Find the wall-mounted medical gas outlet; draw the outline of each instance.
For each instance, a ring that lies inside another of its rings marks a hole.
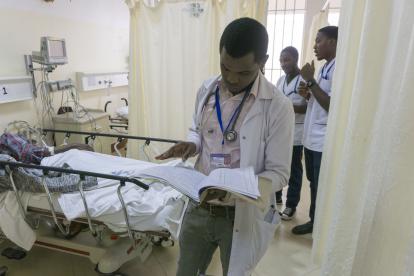
[[[20,77],[0,77],[0,104],[3,103],[13,102],[17,101],[30,100],[33,98],[32,87],[32,78],[29,76],[22,76]]]
[[[128,86],[128,72],[124,72],[102,73],[92,73],[76,72],[77,81],[77,85],[78,91],[84,91],[84,92],[93,90],[104,89],[113,87]]]

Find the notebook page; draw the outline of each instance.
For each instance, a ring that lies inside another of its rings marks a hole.
[[[157,166],[142,170],[139,174],[139,177],[146,177],[159,179],[165,182],[172,187],[178,191],[188,196],[199,203],[198,185],[207,176],[191,168],[182,167],[176,166]]]
[[[232,192],[232,191],[241,194],[254,198],[260,197],[260,193],[258,187],[258,180],[256,175],[255,175],[252,167],[246,168],[237,168],[233,169],[223,168],[217,169],[212,171],[209,176],[204,179],[200,185],[200,191],[202,188],[214,186]]]

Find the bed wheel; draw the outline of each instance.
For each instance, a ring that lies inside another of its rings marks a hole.
[[[12,246],[14,247],[9,247],[4,249],[1,254],[3,256],[8,258],[9,259],[19,260],[23,259],[26,255],[27,254],[25,250],[17,246]],[[2,272],[0,269],[0,273]]]
[[[162,240],[161,242],[161,246],[164,247],[170,247],[174,246],[174,241],[170,239],[165,239],[167,240]]]
[[[0,269],[0,276],[5,276],[8,270],[9,269],[5,266],[1,266]]]
[[[115,273],[106,274],[98,273],[98,275],[105,276],[127,276],[126,274],[118,272],[113,272]],[[0,276],[2,276],[1,274]]]
[[[171,239],[164,237],[160,237],[156,236],[152,238],[152,241],[153,245],[163,247],[170,247],[174,246],[174,241]]]
[[[110,273],[104,273],[100,272],[98,268],[98,263],[95,267],[95,271],[99,274],[97,275],[104,276],[127,276],[127,274],[122,273],[118,271],[117,271]],[[4,275],[0,275],[1,276],[2,276]]]
[[[156,246],[161,246],[162,240],[162,238],[157,236],[153,236],[151,240],[152,244]]]

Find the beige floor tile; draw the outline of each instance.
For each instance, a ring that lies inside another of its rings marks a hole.
[[[179,250],[178,243],[176,241],[175,246],[171,247],[153,247],[153,255],[158,262],[162,264],[165,263],[176,262],[179,254]]]
[[[139,263],[139,264],[147,266],[152,266],[159,265],[159,262],[156,257],[154,253],[154,250],[149,257],[145,260],[146,261],[142,263],[141,261],[137,259],[138,260],[132,260],[131,262]]]
[[[222,269],[221,265],[220,256],[219,250],[216,250],[215,254],[214,254],[211,262],[208,268],[206,273],[209,275],[214,276],[221,276],[222,274]]]
[[[177,267],[177,262],[175,261],[170,261],[172,262],[168,262],[161,264],[160,264],[163,269],[165,272],[167,276],[174,276],[176,275]]]
[[[120,269],[120,272],[124,273],[130,276],[165,276],[167,275],[163,268],[162,268],[160,264],[150,265],[144,264],[138,261],[131,261],[127,263]]]
[[[95,271],[95,264],[91,263],[91,262],[88,258],[84,258],[75,256],[71,256],[72,262],[73,271],[73,275],[78,276],[96,276],[97,274]],[[66,255],[65,253],[65,257],[68,257],[67,253]],[[54,254],[52,253],[50,252],[50,254]]]
[[[23,260],[10,260],[2,256],[0,258],[0,264],[5,265],[9,268],[8,276],[35,276],[39,275],[46,276],[54,276],[58,275],[60,276],[97,275],[94,272],[94,266],[88,259],[76,256],[73,256],[58,252],[53,252],[43,248],[34,247]],[[1,251],[11,245],[7,243],[1,246]]]

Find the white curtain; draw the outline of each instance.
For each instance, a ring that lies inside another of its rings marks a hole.
[[[266,18],[267,10],[267,1],[253,0],[238,0],[172,1],[152,1],[126,0],[130,10],[131,21],[130,26],[130,58],[129,135],[158,137],[174,139],[184,139],[191,121],[196,93],[203,80],[219,73],[219,40],[223,29],[229,22],[238,17],[247,16],[255,18],[264,23]],[[129,142],[128,153],[130,157],[139,158],[136,144]]]
[[[321,170],[319,185],[312,261],[315,266],[320,268],[319,273],[315,272],[311,275],[353,275],[357,276],[414,275],[414,216],[412,212],[414,192],[414,171],[413,167],[414,147],[414,94],[413,90],[414,62],[414,0],[348,0],[342,1],[341,16],[339,26],[339,40],[328,131]]]
[[[324,27],[329,25],[328,20],[328,10],[323,10],[313,16],[310,28],[308,29],[305,28],[305,31],[308,32],[307,36],[308,38],[306,42],[304,42],[304,46],[302,51],[301,60],[301,64],[303,65],[308,62],[310,63],[313,59],[315,63],[316,73],[318,70],[322,65],[324,61],[317,61],[317,60],[314,54],[314,48],[315,40],[318,30]]]

